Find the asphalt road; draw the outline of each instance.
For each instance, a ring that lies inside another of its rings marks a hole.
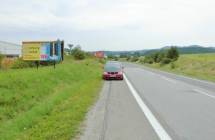
[[[105,81],[101,95],[97,103],[89,113],[86,123],[86,127],[80,139],[83,140],[155,140],[159,139],[166,140],[168,135],[171,140],[215,140],[215,84],[208,82],[185,77],[167,73],[155,70],[134,64],[124,63],[124,72],[126,76],[126,80],[122,81]],[[128,81],[133,90],[129,86]],[[135,97],[135,91],[137,95]],[[164,135],[166,132],[167,136]],[[144,105],[146,106],[144,110]]]

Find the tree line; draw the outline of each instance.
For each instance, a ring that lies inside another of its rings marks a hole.
[[[145,56],[143,60],[141,61],[144,63],[150,63],[148,64],[157,63],[164,64],[168,64],[177,60],[179,56],[179,53],[176,47],[170,47],[172,48],[165,50],[167,51],[162,51],[156,52],[152,54]]]
[[[110,55],[108,55],[108,59],[114,60],[123,59],[126,61],[129,61],[134,62],[139,61],[141,63],[153,64],[154,63],[160,63],[161,65],[168,64],[177,60],[179,56],[179,52],[177,48],[175,47],[171,47],[171,48],[164,50],[155,52],[151,54],[145,55],[147,56],[142,56],[140,53],[136,52],[135,53],[131,55],[125,54],[123,53],[118,56]]]

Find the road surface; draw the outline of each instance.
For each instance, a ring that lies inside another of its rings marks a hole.
[[[213,83],[194,79],[147,68],[139,65],[127,63],[123,63],[125,68],[124,71],[126,78],[122,81],[105,81],[101,95],[97,103],[89,113],[86,123],[86,127],[80,138],[82,140],[160,140],[158,139],[167,140],[215,140],[215,84]]]

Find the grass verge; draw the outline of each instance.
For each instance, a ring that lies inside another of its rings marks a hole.
[[[101,65],[98,61],[91,59],[80,61],[75,61],[71,59],[67,59],[63,64],[59,64],[55,70],[53,67],[43,67],[38,70],[30,68],[29,69],[0,71],[0,139],[7,140],[19,139],[44,140],[44,139],[51,140],[65,140],[73,138],[78,133],[80,124],[83,120],[88,110],[89,106],[93,104],[98,94],[98,92],[102,84],[101,76]]]
[[[215,54],[213,53],[209,54],[195,54],[181,55],[179,59],[176,62],[168,64],[168,65],[161,66],[160,64],[149,64],[145,65],[147,66],[158,69],[178,74],[200,79],[215,82]]]

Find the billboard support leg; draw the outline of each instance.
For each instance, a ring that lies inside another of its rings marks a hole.
[[[54,60],[54,70],[55,68],[56,62]]]
[[[39,68],[39,61],[36,61],[37,69]]]

